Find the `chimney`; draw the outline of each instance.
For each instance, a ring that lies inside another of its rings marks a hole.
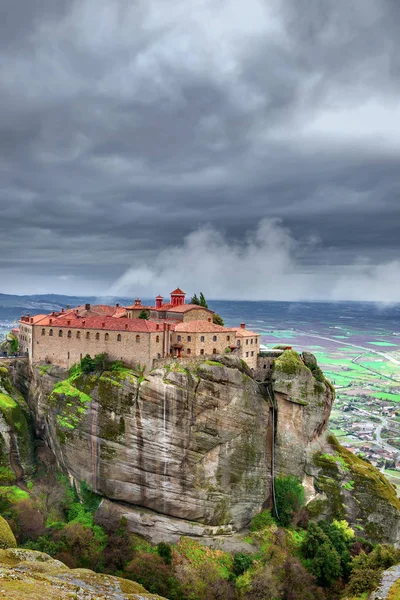
[[[138,298],[136,298],[135,301],[134,305],[140,307],[142,304],[140,299]]]
[[[118,303],[116,303],[116,308],[119,308],[120,304]]]
[[[125,323],[125,329],[128,329],[128,323]]]
[[[62,308],[61,311],[61,313],[64,313],[64,308]]]
[[[105,322],[102,322],[102,326],[104,329],[105,325]]]
[[[85,310],[89,311],[91,307],[90,303],[86,303],[85,306]]]
[[[240,323],[240,327],[241,329],[245,329],[245,323]]]
[[[156,324],[156,330],[159,330],[159,324]]]
[[[208,318],[208,322],[211,322],[211,318]]]
[[[85,320],[84,318],[82,321],[82,326],[84,326],[86,321]]]
[[[49,321],[50,325],[52,324],[52,320],[50,317]]]
[[[163,303],[163,297],[160,295],[158,295],[155,299],[155,307],[156,309],[160,309]]]
[[[67,325],[70,325],[71,321],[69,320],[67,320]]]
[[[30,322],[32,325],[33,321],[33,317],[30,318]]]
[[[29,320],[30,316],[30,313],[27,313],[27,317]]]

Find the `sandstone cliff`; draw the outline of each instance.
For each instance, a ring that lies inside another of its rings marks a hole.
[[[329,514],[348,518],[374,540],[399,541],[400,511],[393,488],[370,464],[366,470],[351,467],[343,474],[337,458],[338,450],[328,440],[326,430],[334,396],[334,389],[325,379],[312,354],[287,351],[280,356],[266,359],[266,368],[257,374],[258,383],[246,365],[236,357],[227,355],[185,368],[175,362],[145,375],[124,369],[94,374],[71,374],[55,366],[36,366],[32,372],[20,362],[13,369],[14,381],[24,393],[35,421],[36,432],[51,448],[61,469],[77,482],[85,481],[104,498],[100,510],[117,512],[127,518],[132,530],[147,536],[155,542],[163,540],[175,541],[182,535],[201,537],[204,542],[246,526],[254,514],[272,505],[272,477],[281,474],[294,474],[302,479],[311,511],[317,517]],[[370,477],[379,479],[379,487],[368,485]],[[338,470],[326,475],[327,463]],[[358,491],[353,494],[352,487],[357,478]],[[377,527],[366,527],[369,522],[378,523]]]

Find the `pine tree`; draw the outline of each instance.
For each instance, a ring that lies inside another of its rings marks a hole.
[[[200,301],[196,293],[195,293],[191,299],[190,302],[190,304],[200,305]]]
[[[147,320],[149,319],[149,315],[147,311],[146,310],[142,310],[138,317],[139,319],[143,319]]]
[[[205,308],[208,308],[208,305],[205,298],[203,293],[201,291],[200,293],[200,305]]]

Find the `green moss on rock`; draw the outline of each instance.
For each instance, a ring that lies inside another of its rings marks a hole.
[[[16,548],[17,545],[15,537],[8,523],[4,518],[0,516],[0,548],[3,549]]]
[[[296,351],[292,350],[285,350],[280,357],[275,360],[274,367],[275,369],[284,373],[288,375],[294,375],[300,372],[306,368],[299,355]]]

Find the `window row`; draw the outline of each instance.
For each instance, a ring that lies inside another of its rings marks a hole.
[[[204,336],[200,336],[200,342],[205,342],[205,336],[203,335]],[[177,336],[177,340],[178,342],[182,341],[182,336],[180,335]],[[191,336],[187,336],[187,342],[191,342],[192,341],[192,337]],[[215,334],[212,338],[212,341],[216,342],[217,341],[217,337]],[[228,334],[226,337],[226,341],[230,342],[230,337]]]
[[[251,351],[251,356],[254,356],[254,351]],[[249,355],[249,352],[246,352],[246,357],[250,356]]]
[[[58,337],[64,337],[64,332],[61,328],[58,332]],[[104,336],[104,340],[108,341],[110,338],[110,334],[105,332]],[[85,335],[86,340],[91,338],[91,332],[87,331]],[[121,334],[117,334],[116,339],[117,342],[121,342],[122,338]],[[81,339],[81,332],[77,330],[75,338]],[[94,336],[95,340],[100,340],[100,334],[98,331]],[[54,330],[50,328],[49,332],[49,336],[52,337],[54,336]],[[67,336],[68,338],[72,338],[72,331],[68,329]],[[140,335],[136,335],[135,339],[136,343],[140,343]],[[46,335],[46,331],[43,327],[42,332],[42,336]],[[156,341],[159,342],[159,336],[157,336]]]
[[[204,348],[200,349],[200,355],[204,355],[205,354],[205,350],[203,349]],[[187,348],[186,352],[188,356],[189,355],[191,354],[191,349],[189,348]],[[217,349],[213,347],[212,354],[217,354]]]
[[[246,341],[246,345],[248,345],[249,344],[249,340],[247,337]],[[253,343],[253,338],[250,339],[250,344],[254,344]],[[257,343],[257,338],[255,338],[254,341],[254,343]]]

